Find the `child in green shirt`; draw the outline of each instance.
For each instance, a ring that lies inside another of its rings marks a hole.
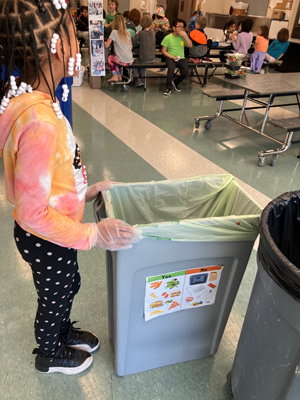
[[[171,94],[172,84],[177,92],[181,91],[180,85],[182,81],[188,77],[189,73],[188,64],[185,58],[184,53],[184,46],[191,48],[192,47],[192,43],[184,29],[186,26],[186,22],[181,19],[176,19],[173,23],[173,33],[165,37],[161,43],[162,47],[162,54],[166,57],[166,61],[168,69],[166,91],[165,89],[164,95],[167,96]],[[174,74],[175,68],[179,68],[181,75],[174,80]]]
[[[118,13],[117,9],[118,11],[119,4],[118,0],[110,0],[108,4],[109,12],[106,16],[106,20],[105,27],[107,28],[111,28],[113,21],[115,17]]]

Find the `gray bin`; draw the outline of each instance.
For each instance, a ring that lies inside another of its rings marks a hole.
[[[300,400],[300,301],[299,237],[300,192],[284,194],[270,203],[262,213],[261,232],[261,238],[258,253],[258,270],[245,319],[231,374],[231,387],[233,400]],[[294,264],[289,261],[293,260]]]
[[[217,351],[234,301],[254,244],[254,240],[209,242],[168,241],[163,240],[144,239],[139,243],[134,245],[131,250],[112,252],[107,251],[107,277],[109,332],[109,336],[114,345],[115,353],[115,367],[117,375],[122,376],[168,365],[214,355]],[[145,283],[146,277],[184,270],[208,266],[209,265],[224,265],[215,303],[205,307],[180,311],[145,322],[144,315]],[[106,212],[104,202],[101,196],[94,202],[94,210],[97,221],[106,217]],[[253,202],[254,209],[259,212],[257,205]]]

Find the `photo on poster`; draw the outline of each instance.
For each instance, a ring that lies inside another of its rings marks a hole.
[[[102,20],[90,20],[89,30],[90,30],[91,39],[101,39],[104,33],[104,29],[103,22]]]
[[[92,58],[91,61],[91,76],[104,76],[105,74],[105,64],[103,60],[103,59],[96,58]]]
[[[89,1],[89,15],[92,16],[99,16],[102,20],[103,16],[103,10],[102,3],[98,1],[92,2],[94,1]]]
[[[102,40],[91,40],[91,56],[94,57],[101,57],[104,53],[104,44]]]

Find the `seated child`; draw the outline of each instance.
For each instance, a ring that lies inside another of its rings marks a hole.
[[[241,33],[242,29],[242,21],[239,21],[236,28],[236,24],[234,31],[233,28],[234,25],[231,25],[231,28],[228,28],[227,32],[228,40],[236,41],[239,33]],[[225,51],[220,51],[220,61],[225,63],[226,61],[226,54],[228,53],[232,53],[232,51],[231,50],[227,51],[229,50]],[[233,32],[229,33],[232,28]],[[227,23],[224,28],[225,30]],[[231,22],[235,22],[233,21],[228,21]],[[253,39],[253,36],[252,37]]]
[[[138,61],[145,63],[153,63],[155,59],[155,53],[156,45],[155,36],[154,32],[150,29],[152,25],[152,19],[149,14],[148,14],[143,17],[141,21],[141,25],[143,30],[138,32],[135,36],[132,41],[134,46],[139,43],[138,55],[139,53]],[[140,79],[140,75],[145,77],[145,69],[134,68],[133,72],[138,78],[135,87],[139,87],[144,85],[144,80]]]
[[[139,10],[135,8],[129,12],[129,16],[128,20],[133,22],[135,26],[136,32],[142,30],[141,23],[140,25],[141,19],[141,14]]]
[[[277,37],[277,39],[273,41],[269,47],[265,56],[265,60],[270,63],[274,63],[281,58],[286,51],[290,44],[288,40],[289,38],[289,30],[285,28],[283,28],[278,32]]]
[[[189,22],[189,33],[194,30],[196,29],[196,24],[197,18],[203,16],[202,9],[202,5],[203,0],[199,0],[197,10],[194,12],[192,17]]]
[[[247,20],[242,21],[241,33],[238,33],[237,38],[238,39],[233,39],[232,44],[235,50],[236,51],[233,52],[247,55],[248,51],[252,44],[253,38],[253,36],[251,32],[253,25],[253,20],[249,18],[245,19]]]
[[[120,74],[119,67],[120,65],[124,67],[131,65],[133,61],[132,50],[132,43],[131,39],[130,34],[125,27],[125,23],[124,19],[122,15],[116,15],[113,21],[112,32],[109,38],[105,43],[105,47],[109,48],[113,41],[114,44],[114,50],[115,54],[108,57],[108,63],[114,76],[107,82],[113,82],[122,81],[122,78]]]
[[[165,17],[165,13],[163,8],[162,7],[158,7],[157,9],[156,16],[155,20],[153,21],[152,28],[153,29],[156,36],[157,36],[156,40],[156,44],[160,44],[166,34],[170,29],[170,25],[169,20]]]
[[[190,48],[192,47],[192,43],[184,29],[186,26],[186,22],[181,19],[176,19],[173,23],[173,32],[164,38],[161,44],[162,46],[162,54],[166,57],[166,61],[168,69],[167,78],[167,84],[165,92],[163,94],[168,97],[171,93],[172,84],[177,92],[181,92],[180,83],[189,76],[189,72],[187,60],[185,59],[184,50],[185,46]],[[174,80],[174,76],[175,68],[179,68],[181,75]]]
[[[265,25],[261,25],[258,29],[255,44],[255,50],[253,54],[251,54],[250,58],[251,64],[251,68],[255,73],[259,73],[264,61],[268,47],[269,41],[268,37],[269,33],[269,28]]]
[[[207,24],[207,18],[202,16],[197,18],[196,25],[196,29],[191,32],[189,36],[191,40],[193,45],[189,51],[189,57],[191,62],[198,63],[206,56],[208,57],[212,43],[212,40],[207,40],[207,36],[204,31]]]
[[[89,37],[88,17],[88,7],[86,6],[82,6],[80,10],[81,12],[80,16],[79,14],[78,22],[77,37],[79,40],[81,46],[84,42],[88,45]]]
[[[228,39],[229,41],[229,36],[231,36],[236,30],[236,24],[234,20],[229,20],[225,25],[223,29],[223,40],[225,43]]]

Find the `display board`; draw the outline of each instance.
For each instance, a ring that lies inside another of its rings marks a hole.
[[[293,5],[293,1],[295,0],[277,0],[272,1],[272,0],[270,2],[269,8],[279,10],[291,10]],[[273,7],[274,6],[276,7]]]
[[[103,8],[103,0],[88,1],[88,3],[89,23],[90,52],[90,73],[92,77],[105,76],[105,63],[104,40],[104,31]]]

